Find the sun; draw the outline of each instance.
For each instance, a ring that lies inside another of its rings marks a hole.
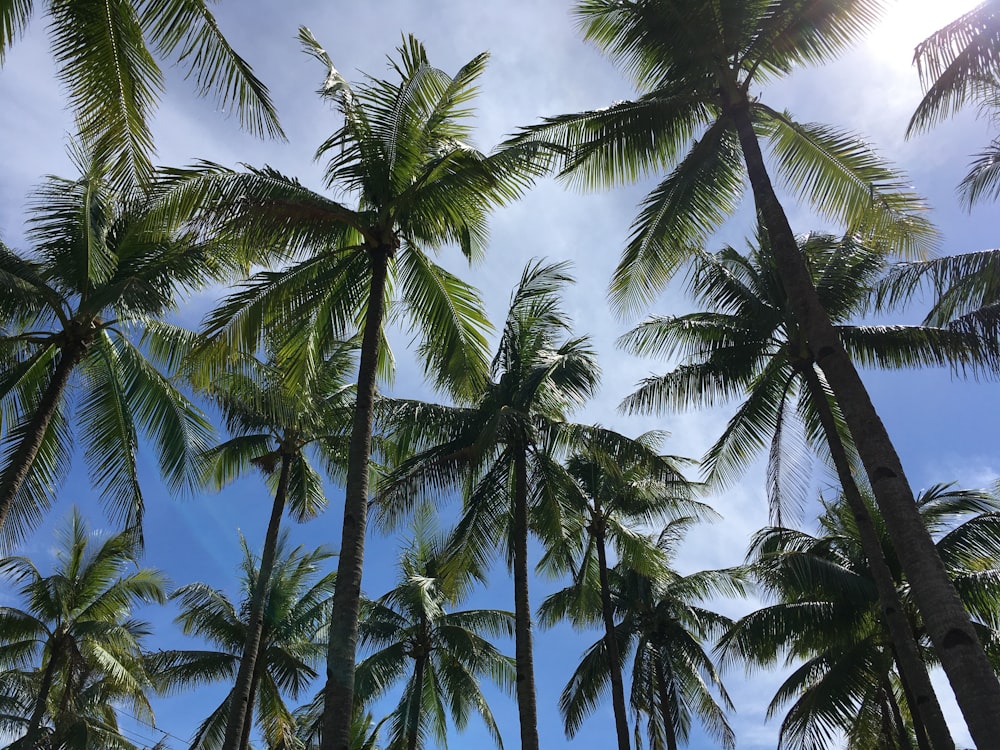
[[[954,0],[950,2],[939,0],[897,0],[888,4],[884,19],[870,35],[865,46],[879,57],[895,60],[903,59],[908,65],[912,58],[913,51],[917,44],[934,32],[978,5],[982,0]]]

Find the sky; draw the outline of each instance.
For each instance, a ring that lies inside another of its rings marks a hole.
[[[212,6],[223,32],[271,88],[288,142],[262,141],[240,132],[236,121],[207,100],[195,97],[181,70],[167,69],[167,89],[154,122],[159,164],[184,165],[203,158],[233,166],[269,164],[319,190],[323,166],[312,160],[316,147],[339,125],[335,112],[315,94],[326,72],[297,48],[296,28],[308,25],[348,81],[386,73],[386,58],[407,32],[424,41],[432,64],[452,73],[482,50],[492,53],[477,102],[477,146],[487,150],[513,130],[545,116],[600,107],[634,95],[626,79],[576,32],[568,0],[482,0],[371,0],[365,3],[301,0],[281,4],[259,0],[224,0]],[[642,377],[667,371],[671,363],[632,358],[616,350],[614,341],[637,321],[615,318],[607,305],[605,291],[638,204],[650,182],[587,195],[545,179],[521,201],[494,214],[488,258],[474,269],[463,269],[450,249],[440,259],[480,287],[494,321],[502,321],[512,287],[529,259],[571,260],[577,282],[565,295],[576,333],[591,336],[604,372],[601,394],[573,417],[634,435],[653,428],[671,431],[667,452],[697,458],[722,430],[730,411],[625,418],[616,407]],[[929,200],[944,254],[996,247],[995,205],[986,203],[966,212],[954,193],[972,153],[991,138],[991,126],[968,113],[907,141],[904,128],[921,92],[910,59],[917,41],[973,5],[968,1],[906,0],[890,5],[884,21],[865,43],[824,68],[800,71],[766,90],[766,102],[805,121],[824,122],[861,134],[909,175],[915,189]],[[995,422],[1000,396],[995,383],[955,380],[948,371],[863,374],[874,401],[895,443],[914,490],[949,481],[965,487],[985,486],[1000,474]],[[29,193],[45,174],[73,175],[64,147],[73,128],[48,52],[43,5],[39,3],[29,33],[9,50],[0,73],[0,137],[4,167],[0,185],[0,239],[13,248],[24,248],[24,210]],[[148,456],[142,456],[147,497],[146,564],[162,568],[177,585],[199,580],[232,592],[239,555],[238,528],[255,545],[262,539],[270,504],[264,484],[254,476],[217,495],[173,499],[163,487]],[[760,465],[739,485],[710,499],[725,520],[691,533],[676,563],[683,572],[741,563],[749,534],[768,523]],[[542,746],[610,746],[614,739],[610,703],[593,716],[575,741],[565,740],[554,703],[583,649],[597,638],[597,632],[577,634],[565,626],[535,633]],[[724,675],[738,711],[731,718],[742,749],[774,748],[779,723],[765,720],[766,706],[781,678],[773,673],[745,676],[737,669]],[[74,471],[51,518],[19,551],[41,562],[53,553],[51,524],[64,521],[73,502],[87,508],[94,527],[107,528],[82,471]],[[157,701],[157,725],[170,733],[177,749],[221,693],[206,691]],[[393,585],[397,537],[371,534],[363,588],[375,597]],[[331,507],[323,517],[302,526],[287,523],[293,543],[311,546],[339,543],[340,489],[331,488]],[[390,334],[400,365],[391,392],[407,398],[434,398],[405,352],[409,336],[398,329]],[[488,590],[475,596],[468,606],[512,607],[509,580],[499,566]],[[170,624],[172,610],[143,613],[157,626],[157,647],[191,646]],[[217,289],[189,299],[177,313],[178,321],[196,327],[218,293]],[[491,703],[510,748],[517,737],[514,700],[499,696]],[[710,247],[740,243],[750,231],[744,212],[721,231]],[[649,311],[674,314],[687,309],[680,283],[673,284]],[[785,201],[795,231],[826,228],[786,194]],[[943,697],[959,744],[971,744],[950,697]],[[733,617],[750,610],[753,603],[722,600],[714,605]],[[560,584],[544,579],[532,582],[534,605]],[[489,742],[474,719],[468,735],[454,744]],[[908,323],[920,319],[921,309],[906,312]],[[9,592],[0,588],[0,603],[11,603]],[[699,734],[691,747],[709,747]]]

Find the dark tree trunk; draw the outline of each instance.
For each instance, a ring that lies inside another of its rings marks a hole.
[[[253,725],[254,715],[254,706],[265,663],[264,659],[258,659],[257,663],[254,670],[251,689],[248,704],[239,742],[239,750],[249,750],[250,733]]]
[[[0,479],[0,532],[2,532],[14,500],[36,457],[46,431],[60,403],[73,370],[85,357],[89,346],[81,341],[65,345],[62,349],[52,377],[42,394],[34,413],[27,424],[22,438]]]
[[[52,644],[49,660],[43,672],[42,678],[35,704],[23,742],[23,748],[34,748],[39,741],[42,722],[44,718],[55,674],[58,667],[57,651],[59,647],[57,641]]]
[[[974,741],[982,748],[994,747],[1000,734],[1000,684],[917,510],[901,462],[859,376],[818,299],[788,220],[773,190],[753,127],[748,98],[734,83],[722,91],[724,113],[736,125],[757,209],[767,230],[777,266],[794,312],[841,408],[927,630],[951,684]]]
[[[324,706],[320,750],[349,750],[350,732],[354,694],[354,675],[364,551],[368,506],[368,488],[378,353],[385,310],[386,284],[389,260],[393,250],[387,247],[372,248],[372,275],[368,306],[364,325],[357,386],[357,400],[349,448],[348,469],[345,489],[343,526],[336,585],[332,608],[327,663],[327,680],[324,690]]]
[[[263,629],[265,612],[281,521],[286,503],[292,459],[292,455],[282,452],[280,474],[267,530],[256,584],[252,595],[249,626],[237,677],[224,740],[223,750],[238,750],[242,744],[241,739],[244,734],[244,725],[249,726],[248,716],[252,712],[251,705],[257,672],[257,663]]]
[[[605,639],[611,685],[617,737],[619,750],[630,750],[630,744],[627,709],[625,701],[620,655],[615,630],[613,606],[611,596],[605,544],[605,531],[599,503],[595,499],[595,517],[593,521],[593,531],[598,555],[599,577],[601,595],[602,615],[605,631]]]
[[[528,540],[528,495],[527,458],[523,447],[514,448],[515,472],[513,506],[513,567],[515,610],[515,643],[516,693],[520,724],[521,750],[539,750],[536,694],[533,668],[531,607],[529,599]]]
[[[955,746],[920,653],[890,570],[887,564],[871,515],[853,477],[850,463],[825,391],[811,363],[806,363],[800,369],[820,418],[835,467],[849,508],[857,525],[861,543],[877,593],[882,621],[888,630],[902,681],[906,687],[911,711],[925,729],[935,750],[954,750]]]
[[[896,733],[894,744],[897,744],[900,750],[913,750],[911,739],[894,694],[891,684],[888,679],[884,679],[882,689],[885,697],[885,701],[892,717],[892,723],[895,727]]]
[[[678,746],[671,708],[672,704],[663,666],[662,656],[657,648],[655,667],[657,687],[661,708],[661,719],[668,750],[677,750]]]
[[[424,678],[426,655],[420,655],[415,661],[414,683],[416,688],[415,699],[409,708],[409,715],[407,719],[407,750],[417,750],[419,722],[420,721],[422,690]]]

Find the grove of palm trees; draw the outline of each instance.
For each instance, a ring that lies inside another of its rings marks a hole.
[[[26,750],[420,750],[438,747],[811,750],[990,750],[1000,747],[1000,476],[994,416],[1000,406],[1000,263],[995,216],[1000,188],[1000,4],[995,0],[564,0],[471,4],[452,0],[274,4],[263,0],[0,0],[0,574],[0,746]]]

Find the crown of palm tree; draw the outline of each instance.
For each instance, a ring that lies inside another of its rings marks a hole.
[[[846,732],[851,747],[896,747],[900,735],[908,738],[910,730],[904,720],[909,716],[894,669],[894,657],[853,515],[842,500],[825,504],[817,535],[778,526],[757,533],[747,554],[753,576],[779,602],[742,617],[719,643],[724,660],[742,659],[751,668],[775,663],[783,653],[787,663],[798,665],[777,692],[768,710],[771,717],[791,702],[781,726],[781,747],[798,748],[814,747]],[[999,517],[996,497],[987,492],[960,490],[938,485],[920,494],[918,506],[965,603],[978,619],[983,641],[995,649],[994,615],[987,612],[1000,592],[994,570],[1000,549],[994,535]],[[921,643],[921,656],[930,663],[936,661],[908,592],[899,564],[884,527],[873,513],[889,567],[895,577],[910,625]]]
[[[28,235],[32,251],[22,255],[0,244],[0,273],[5,291],[0,307],[0,347],[5,355],[0,378],[0,398],[5,426],[0,464],[0,538],[9,545],[37,523],[53,496],[73,454],[72,432],[80,434],[92,480],[110,509],[130,528],[141,528],[142,496],[135,464],[139,431],[144,432],[156,449],[163,474],[176,488],[187,486],[193,455],[206,446],[211,427],[198,410],[160,373],[137,342],[138,333],[152,334],[163,326],[158,319],[173,309],[182,293],[225,278],[237,263],[225,244],[199,237],[178,218],[168,222],[157,210],[157,197],[134,188],[112,188],[100,162],[81,152],[76,154],[82,175],[75,180],[52,177],[39,190],[32,205]],[[72,377],[79,389],[74,400],[76,430],[72,430],[66,387]],[[151,350],[169,358],[172,345],[164,338]]]
[[[285,704],[284,695],[297,699],[319,675],[316,667],[326,650],[324,625],[329,615],[330,598],[335,584],[335,574],[322,572],[321,565],[333,555],[322,548],[307,553],[300,547],[288,551],[284,537],[279,541],[267,594],[252,704],[256,706],[256,721],[269,745],[293,741],[296,725],[291,711]],[[203,583],[188,584],[177,589],[171,596],[180,602],[181,612],[177,619],[186,634],[197,636],[209,642],[216,650],[179,650],[158,652],[150,656],[150,669],[157,675],[161,690],[172,691],[218,681],[235,681],[246,641],[252,597],[257,586],[258,563],[242,538],[243,553],[240,603],[234,605],[224,593]],[[232,695],[231,690],[224,700],[200,725],[192,742],[192,748],[218,748],[222,746]]]
[[[153,682],[143,660],[142,641],[150,632],[147,624],[132,617],[133,607],[144,603],[165,601],[165,577],[155,569],[137,568],[141,537],[132,529],[100,540],[93,537],[75,507],[67,528],[58,531],[57,563],[51,575],[43,575],[27,557],[0,558],[0,574],[14,582],[26,608],[0,607],[0,692],[13,704],[5,719],[14,731],[23,736],[10,747],[64,747],[76,750],[97,750],[102,747],[134,750],[134,746],[118,734],[116,706],[127,706],[132,713],[151,722],[153,713],[147,698]]]

